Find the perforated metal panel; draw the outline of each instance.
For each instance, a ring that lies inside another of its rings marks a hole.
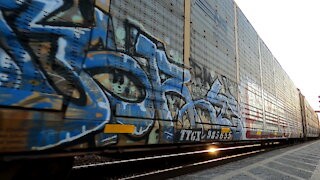
[[[167,52],[169,53],[168,55],[172,57],[175,61],[181,64],[183,63],[183,46],[184,8],[184,4],[183,0],[168,0],[164,1],[150,0],[120,0],[111,1],[111,13],[113,18],[115,29],[115,34],[117,46],[124,49],[125,41],[123,33],[125,33],[124,29],[124,24],[125,20],[129,20],[135,22],[151,35],[158,38],[166,43]]]
[[[240,71],[240,79],[245,80],[243,81],[248,80],[249,82],[254,84],[258,86],[252,88],[257,92],[253,92],[259,94],[260,90],[259,88],[260,82],[260,68],[258,42],[258,35],[250,23],[244,15],[240,10],[241,9],[237,9],[238,15],[237,24],[238,22],[238,35],[239,49]]]
[[[289,77],[276,59],[275,59],[265,43],[260,38],[260,48],[259,45],[259,38],[256,32],[239,8],[237,9],[238,49],[239,47],[240,76],[240,93],[243,111],[244,111],[243,116],[247,119],[246,124],[247,128],[260,129],[264,129],[264,131],[279,132],[285,134],[289,134],[293,137],[299,136],[302,131],[301,118],[299,103],[299,97],[297,89]]]
[[[257,33],[249,22],[239,8],[237,8],[238,41],[240,78],[240,93],[243,111],[243,115],[246,120],[246,126],[249,128],[259,129],[263,129],[264,124],[263,119],[263,106],[261,90],[261,74],[260,70],[259,49],[259,41]]]
[[[271,52],[266,45],[261,39],[260,41],[260,56],[261,62],[262,78],[263,92],[265,112],[265,122],[266,126],[265,129],[273,131],[279,131],[279,125],[277,112],[276,103],[274,76],[273,57],[272,53]]]
[[[236,83],[236,69],[234,37],[234,21],[233,0],[226,0],[222,1],[218,0],[196,0],[192,1],[191,20],[191,58],[195,60],[200,64],[208,68],[209,70],[225,76]]]
[[[317,115],[315,114],[313,109],[308,102],[307,102],[304,97],[305,103],[305,111],[306,117],[307,133],[307,137],[318,137],[319,133],[319,123]]]

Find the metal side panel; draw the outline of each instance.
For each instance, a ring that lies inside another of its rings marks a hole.
[[[235,42],[234,31],[234,21],[233,0],[220,1],[216,0],[215,1],[203,0],[196,0],[192,1],[191,22],[191,59],[192,59],[202,66],[206,66],[210,72],[220,74],[226,77],[232,81],[236,83],[236,72],[235,49],[234,40]]]

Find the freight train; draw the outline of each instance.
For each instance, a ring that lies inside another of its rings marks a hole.
[[[112,147],[152,147],[156,145],[172,145],[213,142],[234,142],[306,138],[319,136],[319,123],[317,115],[291,80],[233,0],[92,0],[8,0],[0,2],[0,161],[68,156],[73,156],[82,152],[100,152]]]

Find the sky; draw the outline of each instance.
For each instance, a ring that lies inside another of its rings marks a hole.
[[[287,73],[294,83],[301,91],[305,96],[307,100],[314,110],[320,110],[320,105],[318,96],[320,96],[320,9],[320,0],[235,0],[235,1],[262,39]]]

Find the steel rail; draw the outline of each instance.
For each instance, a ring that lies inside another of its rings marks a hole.
[[[152,160],[163,158],[175,157],[180,156],[192,155],[204,153],[208,153],[212,151],[212,149],[207,149],[209,150],[193,151],[194,152],[178,153],[165,155],[151,156],[147,157],[130,159],[114,161],[100,163],[83,165],[75,166],[71,169],[76,170],[88,168],[92,168],[101,166],[118,164],[125,163],[134,162],[139,161]],[[254,144],[250,145],[246,145],[229,147],[221,148],[214,148],[214,151],[222,151],[239,149],[262,146],[260,145],[262,144]]]
[[[196,163],[194,163],[186,165],[178,166],[171,168],[160,170],[158,170],[146,173],[123,178],[119,178],[119,180],[124,180],[140,178],[147,176],[153,175],[170,171],[172,171],[180,169],[192,167],[196,166],[210,163],[214,162],[221,161],[234,158],[238,158],[240,157],[249,155],[265,151],[265,149],[260,149],[262,150],[257,150],[249,152],[233,155],[223,157],[209,160]]]

